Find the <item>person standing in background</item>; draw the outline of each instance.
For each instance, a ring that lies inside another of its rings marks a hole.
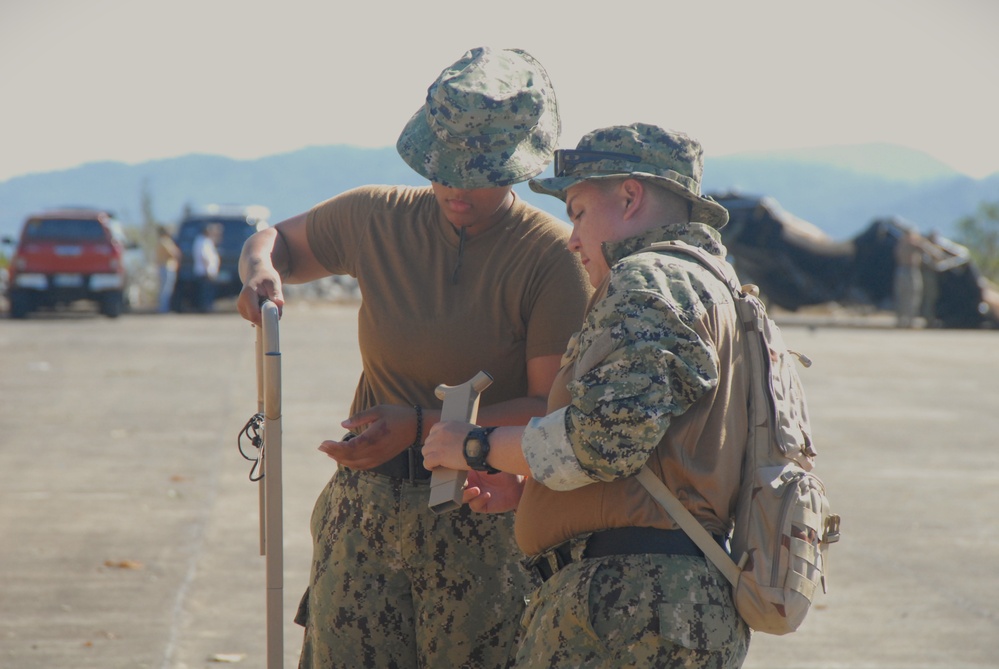
[[[894,250],[895,267],[893,281],[896,324],[899,328],[916,328],[916,319],[921,309],[923,297],[923,287],[922,272],[923,260],[922,237],[914,230],[906,230],[897,241]]]
[[[215,294],[215,280],[218,274],[220,263],[218,247],[222,237],[222,227],[215,222],[207,225],[195,239],[192,246],[193,260],[193,272],[195,277],[196,287],[195,301],[197,310],[204,314],[213,310]]]
[[[155,254],[159,281],[158,304],[158,312],[163,313],[168,312],[176,278],[176,274],[181,256],[181,251],[172,238],[166,227],[161,225],[157,229],[158,237]]]

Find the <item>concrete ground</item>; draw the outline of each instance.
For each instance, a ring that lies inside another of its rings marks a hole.
[[[265,667],[264,559],[258,555],[258,497],[236,445],[237,434],[256,409],[254,331],[233,312],[205,316],[133,314],[113,321],[86,313],[44,314],[25,321],[0,320],[0,667],[15,669],[211,668],[227,662],[246,667]],[[999,666],[999,410],[999,332],[907,331],[796,319],[785,327],[786,340],[816,363],[803,374],[820,451],[819,466],[834,508],[843,518],[843,541],[831,549],[830,593],[819,598],[801,631],[786,637],[754,636],[746,666],[754,668],[948,668]],[[310,550],[308,520],[313,501],[333,469],[316,447],[324,437],[339,434],[359,371],[354,304],[315,306],[291,304],[281,324],[283,378],[285,614],[285,667],[296,667],[302,632],[290,620],[307,579]]]

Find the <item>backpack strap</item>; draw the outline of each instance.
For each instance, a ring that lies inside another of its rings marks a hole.
[[[639,252],[655,252],[676,253],[691,257],[708,269],[723,283],[728,287],[735,297],[739,297],[746,292],[746,288],[740,286],[732,275],[723,269],[722,261],[718,258],[701,248],[679,240],[674,240],[653,243]]]
[[[671,517],[687,534],[701,550],[707,558],[712,561],[735,588],[741,575],[741,569],[711,535],[683,505],[656,474],[646,464],[635,477],[664,508]]]
[[[706,558],[710,559],[735,588],[742,572],[741,568],[679,500],[666,485],[646,464],[635,477],[667,512],[670,516],[687,534],[703,552]],[[736,306],[744,291],[730,274],[722,269],[717,258],[700,248],[681,241],[657,242],[641,251],[677,253],[691,257],[708,269],[723,283],[729,288],[736,300]]]

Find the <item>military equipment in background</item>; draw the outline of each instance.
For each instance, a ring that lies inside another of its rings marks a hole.
[[[772,198],[730,193],[718,193],[711,196],[730,211],[730,221],[720,232],[742,282],[757,284],[767,304],[793,312],[807,306],[831,303],[875,309],[891,309],[893,302],[894,249],[900,238],[914,228],[913,224],[899,217],[878,218],[850,241],[835,241],[815,226],[787,212]],[[999,327],[999,287],[982,276],[960,245],[931,233],[925,237],[932,247],[934,259],[926,274],[930,286],[927,326],[969,329]]]

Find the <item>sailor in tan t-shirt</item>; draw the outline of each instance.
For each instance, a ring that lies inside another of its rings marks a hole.
[[[310,585],[297,619],[305,626],[302,667],[507,667],[525,600],[537,584],[519,563],[512,513],[485,516],[463,508],[438,516],[428,509],[430,473],[423,467],[420,447],[424,436],[441,415],[435,387],[463,383],[484,370],[495,379],[482,396],[478,419],[486,425],[520,425],[545,413],[547,397],[567,338],[578,328],[589,292],[581,265],[567,249],[568,226],[516,198],[511,186],[539,174],[550,160],[559,130],[557,107],[547,74],[538,62],[520,50],[474,49],[443,72],[428,91],[427,103],[412,118],[397,143],[401,157],[432,184],[426,187],[367,186],[344,193],[249,239],[239,262],[244,288],[237,304],[245,318],[259,323],[259,295],[283,305],[282,284],[303,282],[338,273],[356,277],[362,298],[357,321],[363,366],[350,417],[340,423],[354,438],[333,435],[319,447],[340,465],[317,501],[312,518],[314,549]]]

